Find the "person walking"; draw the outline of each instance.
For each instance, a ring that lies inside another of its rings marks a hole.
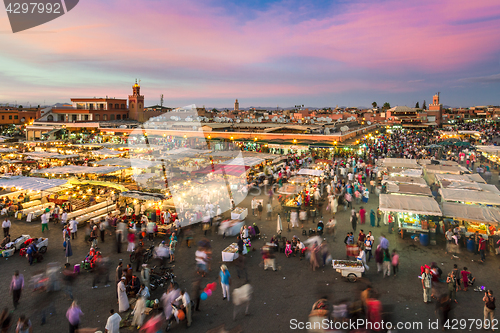
[[[66,318],[68,319],[69,325],[69,333],[74,333],[78,331],[80,322],[80,318],[83,314],[83,313],[78,305],[76,301],[73,301],[70,307],[67,311],[66,314]]]
[[[258,215],[258,219],[261,220],[262,215],[263,207],[262,203],[259,201],[257,208]]]
[[[69,225],[71,232],[71,237],[73,241],[76,237],[77,239],[78,223],[74,217],[69,221]]]
[[[351,215],[350,219],[353,231],[356,232],[357,224],[357,214],[355,209],[352,209],[351,211]]]
[[[32,323],[31,322],[25,315],[21,315],[19,318],[17,323],[15,332],[18,333],[33,333]]]
[[[105,233],[107,226],[106,227],[106,222],[105,220],[101,220],[101,222],[99,224],[100,238],[102,243],[106,242],[105,241]]]
[[[391,257],[388,249],[384,249],[383,254],[383,278],[387,277],[385,276],[390,276],[391,266]]]
[[[44,213],[41,216],[42,234],[46,228],[47,232],[49,230],[48,226],[50,213],[48,212]]]
[[[110,315],[107,320],[105,328],[105,333],[119,333],[120,331],[120,323],[122,319],[120,315],[119,314],[114,312],[114,308],[110,310]]]
[[[91,232],[90,239],[92,243],[92,247],[95,249],[99,249],[97,247],[98,237],[97,226],[94,226]]]
[[[447,277],[446,281],[448,289],[448,295],[450,299],[456,303],[458,303],[456,299],[456,294],[457,288],[455,276],[454,277],[453,272],[450,272]]]
[[[398,274],[399,266],[399,255],[396,250],[397,249],[393,249],[392,253],[392,257],[391,262],[392,260],[393,275],[396,276],[397,272]]]
[[[171,241],[169,246],[170,248],[170,263],[175,262],[175,252],[177,244],[177,239],[176,241],[175,239]]]
[[[185,312],[185,316],[187,320],[187,327],[190,327],[192,322],[191,301],[191,300],[188,294],[185,290],[182,290],[180,296],[175,299],[175,302],[182,302],[181,307]]]
[[[487,241],[481,236],[479,236],[479,245],[478,249],[480,254],[481,260],[479,261],[483,263],[485,260],[485,255],[486,245]]]
[[[15,309],[17,309],[23,288],[24,288],[24,277],[21,273],[20,275],[18,270],[16,270],[12,278],[10,286],[10,293],[12,294],[13,298],[13,304]]]
[[[219,277],[222,289],[223,295],[223,299],[224,301],[227,297],[228,302],[230,299],[230,292],[231,276],[228,270],[226,265],[222,264],[220,268]]]
[[[484,328],[486,329],[490,329],[495,330],[494,319],[494,311],[496,307],[495,302],[495,298],[493,295],[493,291],[491,290],[487,290],[484,295],[483,300],[485,302],[484,311]]]
[[[424,272],[421,276],[423,291],[424,302],[426,303],[431,302],[431,296],[432,280],[432,276],[428,267],[426,267]]]
[[[115,288],[117,292],[116,294],[118,300],[119,295],[118,290],[118,284],[120,283],[121,279],[123,276],[123,261],[120,261],[118,264],[118,265],[115,272],[115,278],[116,288]]]
[[[367,237],[366,238],[364,241],[365,254],[367,258],[366,259],[368,263],[372,257],[372,250],[373,242],[371,238]]]
[[[4,236],[4,238],[8,236],[9,235],[9,231],[11,226],[11,221],[6,217],[3,222],[2,225]]]

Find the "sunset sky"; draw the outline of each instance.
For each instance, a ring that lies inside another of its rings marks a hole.
[[[145,96],[147,105],[157,104],[163,92],[166,106],[179,106],[193,104],[215,107],[232,107],[235,98],[239,99],[241,107],[257,106],[284,107],[302,104],[313,107],[338,106],[369,106],[372,102],[414,106],[416,102],[431,101],[434,93],[440,91],[442,104],[459,107],[477,105],[500,105],[500,0],[431,0],[411,1],[389,0],[313,0],[301,1],[229,0],[183,1],[140,0],[82,0],[72,11],[53,21],[26,31],[13,34],[5,11],[0,9],[0,103],[36,104],[66,102],[73,97],[127,97],[136,78],[141,79],[141,91]]]

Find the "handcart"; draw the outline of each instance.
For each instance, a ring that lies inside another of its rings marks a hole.
[[[365,267],[361,261],[341,260],[333,260],[332,263],[334,269],[338,272],[350,282],[354,282],[358,279],[362,277],[362,273],[365,271]]]
[[[38,238],[38,243],[36,244],[37,250],[38,248],[39,253],[43,254],[46,253],[48,246],[48,238]]]

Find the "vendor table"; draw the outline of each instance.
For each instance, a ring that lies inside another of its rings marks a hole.
[[[230,220],[222,221],[219,227],[219,235],[233,236],[238,235],[240,231],[242,226],[244,225],[244,221],[242,221],[237,219],[235,220]]]
[[[238,258],[239,256],[237,252],[238,250],[237,243],[232,243],[232,244],[222,251],[222,261],[226,262],[230,262]]]
[[[249,209],[245,208],[238,207],[232,211],[231,214],[231,219],[236,220],[244,220],[248,215],[248,210]]]

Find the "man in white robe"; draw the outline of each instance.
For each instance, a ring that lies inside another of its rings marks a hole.
[[[129,303],[126,290],[125,282],[126,278],[122,277],[120,282],[119,282],[117,287],[118,289],[119,312],[123,312],[128,310],[129,308]]]

